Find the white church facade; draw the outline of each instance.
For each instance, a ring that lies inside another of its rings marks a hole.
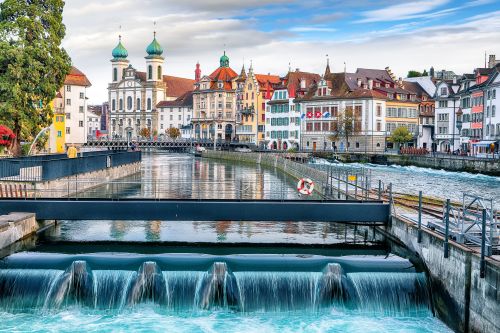
[[[146,50],[146,72],[137,71],[129,62],[127,50],[122,44],[120,35],[119,43],[112,51],[113,60],[111,60],[112,70],[112,81],[108,86],[108,99],[110,107],[110,133],[112,138],[135,139],[145,134],[150,137],[154,137],[164,133],[160,128],[157,106],[160,102],[174,100],[188,92],[194,89],[194,80],[164,75],[164,64],[163,49],[157,41],[156,34]]]

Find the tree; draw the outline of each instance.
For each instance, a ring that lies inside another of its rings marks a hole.
[[[388,139],[391,142],[396,143],[399,145],[409,142],[413,140],[413,136],[406,127],[402,126],[396,128]]]
[[[143,128],[140,130],[140,134],[142,137],[149,138],[151,134],[151,132],[149,128]]]
[[[15,137],[12,148],[14,155],[18,156],[21,152],[20,146],[21,140],[30,140],[43,128],[49,125],[52,119],[51,101],[55,98],[56,93],[64,83],[65,78],[70,70],[70,58],[64,49],[60,46],[65,34],[65,27],[62,20],[64,1],[60,0],[33,1],[29,0],[5,0],[0,5],[0,122],[12,128]]]
[[[410,70],[407,75],[407,78],[417,77],[421,77],[422,75],[422,73],[414,70]]]
[[[337,121],[332,123],[332,128],[331,129],[332,133],[329,137],[330,141],[335,141],[341,139],[345,139],[346,143],[346,150],[348,150],[349,144],[349,138],[361,131],[361,122],[360,124],[361,115],[356,115],[352,107],[346,107],[343,111],[339,112],[338,116]]]
[[[429,76],[429,75],[426,69],[424,69],[423,73],[422,71],[422,76]]]
[[[179,129],[174,127],[170,127],[172,128],[169,128],[165,131],[168,136],[172,139],[175,140],[179,137],[181,136],[181,134]]]

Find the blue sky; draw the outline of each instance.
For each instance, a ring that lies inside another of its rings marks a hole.
[[[200,61],[204,74],[210,74],[217,66],[219,57],[225,47],[231,60],[231,67],[239,72],[244,61],[248,68],[251,59],[256,72],[284,75],[289,67],[322,73],[328,53],[334,71],[343,71],[345,61],[348,71],[355,71],[357,67],[382,68],[388,66],[399,76],[404,76],[411,69],[422,70],[433,66],[437,69],[445,68],[459,73],[470,72],[476,67],[484,66],[484,52],[500,55],[500,0],[453,1],[449,0],[403,0],[399,1],[379,0],[248,0],[244,1],[236,0],[111,0],[104,2],[97,0],[68,0],[65,9],[65,19],[67,34],[64,45],[72,57],[75,65],[86,73],[93,84],[89,93],[91,101],[97,103],[107,99],[106,88],[110,78],[110,52],[117,42],[119,34],[123,35],[123,42],[129,53],[132,66],[144,71],[145,48],[152,38],[152,31],[157,29],[157,37],[165,52],[167,74],[192,77],[196,61]]]

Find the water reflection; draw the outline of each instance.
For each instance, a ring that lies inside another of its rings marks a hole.
[[[242,242],[259,243],[322,244],[331,244],[346,243],[361,244],[365,242],[365,237],[359,232],[355,226],[323,222],[273,222],[251,221],[119,221],[62,221],[55,230],[43,236],[46,241],[119,241],[148,242],[199,242],[232,243]]]
[[[263,168],[258,165],[245,164],[200,158],[185,154],[152,153],[143,155],[142,168],[141,173],[133,176],[124,178],[84,192],[81,196],[88,197],[157,198],[188,199],[192,198],[208,199],[300,199],[295,187],[295,180],[288,176],[276,170],[268,168]]]

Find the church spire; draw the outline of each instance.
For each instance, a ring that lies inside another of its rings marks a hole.
[[[329,63],[329,59],[328,54],[326,55],[327,59],[327,63],[324,76],[325,78],[331,74],[330,66]]]

